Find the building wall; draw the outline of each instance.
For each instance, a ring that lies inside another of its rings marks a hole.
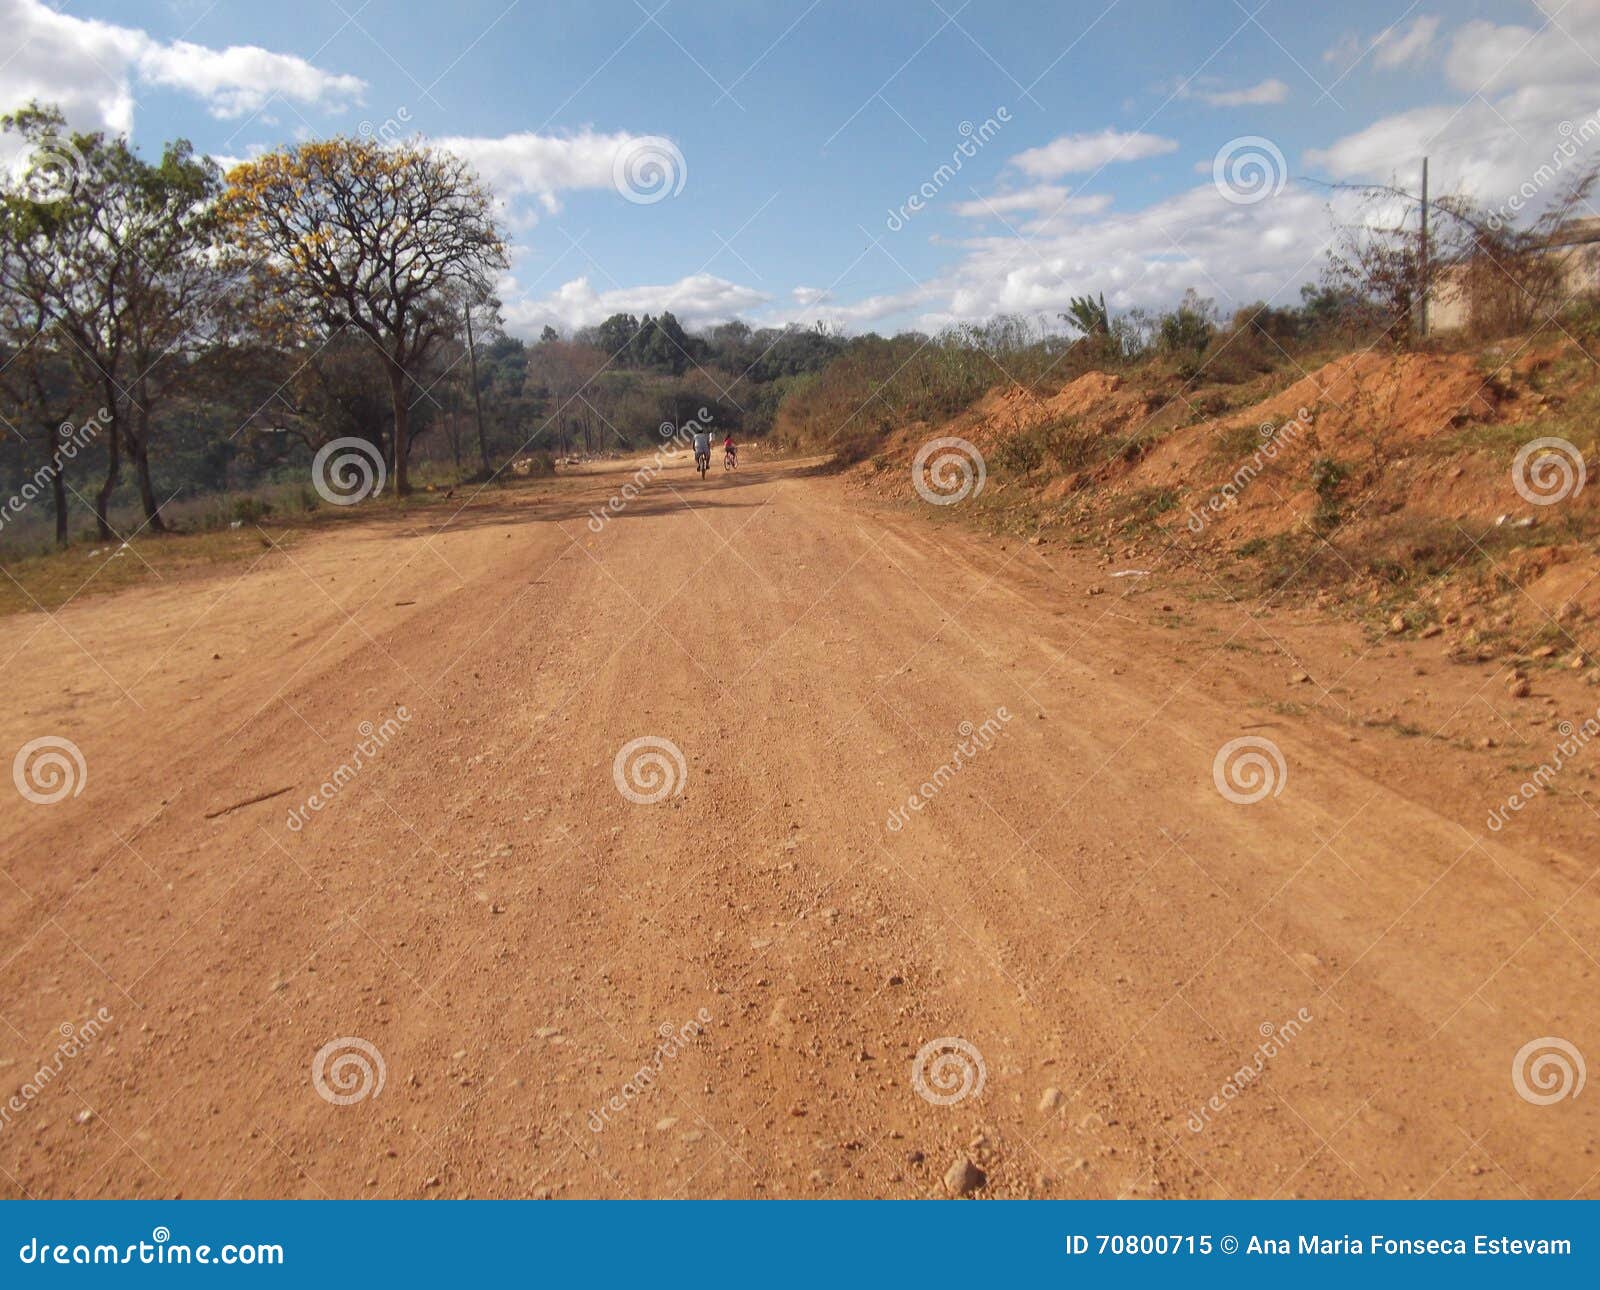
[[[1555,306],[1560,309],[1576,298],[1600,295],[1600,243],[1586,242],[1552,249],[1549,254],[1558,260],[1562,274],[1562,292]],[[1449,333],[1465,329],[1472,320],[1472,302],[1464,284],[1465,274],[1458,269],[1441,274],[1429,303],[1429,328],[1432,333]]]

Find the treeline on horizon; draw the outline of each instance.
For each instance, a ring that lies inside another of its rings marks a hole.
[[[555,457],[653,448],[668,428],[708,412],[714,428],[748,438],[775,433],[784,446],[863,458],[897,425],[948,417],[1004,382],[1048,392],[1090,368],[1142,368],[1173,386],[1249,381],[1317,348],[1412,341],[1418,306],[1449,266],[1492,261],[1498,285],[1515,269],[1517,291],[1496,290],[1499,330],[1524,325],[1560,293],[1542,247],[1595,181],[1592,170],[1540,223],[1521,233],[1492,224],[1462,200],[1439,202],[1431,257],[1413,230],[1387,213],[1408,195],[1373,189],[1384,219],[1347,228],[1322,277],[1292,308],[1255,303],[1225,318],[1192,289],[1173,310],[1110,312],[1103,297],[1076,296],[1054,319],[1007,316],[938,332],[845,336],[829,326],[756,328],[736,319],[694,333],[671,314],[618,314],[564,337],[549,326],[531,343],[509,334],[491,286],[509,263],[492,196],[460,158],[425,144],[339,138],[302,143],[244,162],[227,175],[180,139],[147,162],[121,137],[71,132],[57,109],[32,105],[0,120],[29,161],[0,185],[0,550],[14,555],[86,535],[104,541],[139,531],[218,526],[319,505],[309,469],[316,452],[337,439],[360,439],[385,464],[392,493],[450,483],[550,471]]]
[[[71,132],[57,109],[32,105],[0,120],[27,160],[0,185],[0,551],[21,555],[81,537],[104,541],[175,528],[217,527],[322,505],[309,469],[317,450],[339,438],[361,439],[386,466],[389,491],[550,471],[554,458],[658,447],[663,428],[709,413],[716,428],[747,437],[767,434],[784,396],[842,352],[849,342],[827,327],[756,328],[735,320],[692,334],[671,314],[619,314],[565,336],[548,327],[531,343],[508,332],[491,284],[508,262],[491,195],[457,157],[425,145],[342,139],[314,141],[248,161],[227,175],[181,140],[146,161],[121,137]]]

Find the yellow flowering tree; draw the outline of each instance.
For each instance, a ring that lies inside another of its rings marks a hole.
[[[375,344],[383,358],[394,411],[389,455],[396,492],[408,492],[409,407],[424,391],[417,379],[434,348],[458,324],[461,300],[485,295],[495,271],[508,267],[505,245],[494,220],[491,197],[462,159],[416,142],[390,146],[380,141],[339,137],[269,153],[231,170],[220,212],[236,244],[260,266],[274,289],[291,307],[306,310],[329,332],[352,327]]]

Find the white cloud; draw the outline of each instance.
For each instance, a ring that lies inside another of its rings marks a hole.
[[[1356,32],[1349,32],[1322,54],[1323,60],[1333,66],[1342,78],[1369,56],[1378,68],[1392,70],[1410,64],[1420,63],[1434,49],[1434,41],[1441,24],[1440,17],[1425,14],[1417,16],[1407,27],[1398,22],[1370,38]]]
[[[1012,158],[1010,163],[1032,176],[1043,179],[1055,178],[1068,173],[1093,171],[1113,162],[1138,160],[1170,153],[1176,149],[1177,141],[1142,132],[1121,132],[1114,129],[1107,129],[1099,132],[1064,135],[1043,146],[1025,151]]]
[[[1029,226],[1027,237],[995,236],[967,240],[965,257],[951,270],[923,287],[916,323],[925,329],[1012,312],[1053,317],[1076,294],[1104,291],[1112,308],[1167,307],[1189,287],[1214,298],[1225,313],[1257,299],[1297,300],[1299,286],[1319,276],[1326,246],[1333,233],[1324,195],[1288,185],[1279,195],[1247,207],[1230,204],[1208,183],[1134,212],[1119,212],[1092,219],[1047,218]]]
[[[185,41],[162,44],[147,40],[140,52],[135,67],[139,81],[198,94],[217,117],[233,118],[259,110],[275,95],[297,103],[333,105],[360,100],[366,84],[355,76],[328,73],[295,56],[277,53],[253,46],[231,46],[220,51]]]
[[[1531,181],[1546,198],[1555,195],[1571,175],[1600,160],[1594,90],[1595,56],[1600,56],[1600,0],[1570,0],[1559,12],[1559,25],[1547,24],[1540,6],[1532,4],[1539,26],[1470,21],[1451,34],[1443,63],[1453,92],[1441,103],[1390,115],[1307,155],[1307,162],[1338,179],[1383,182],[1394,177],[1413,185],[1423,155],[1429,156],[1435,192],[1460,191],[1493,208]],[[1414,44],[1421,18],[1398,42],[1396,49]],[[1436,34],[1431,26],[1425,33],[1431,46]]]
[[[600,322],[615,313],[626,312],[634,314],[672,312],[685,327],[698,327],[745,314],[766,304],[769,298],[760,291],[705,273],[698,273],[668,284],[635,286],[596,292],[586,276],[571,280],[549,295],[537,298],[517,298],[520,291],[514,279],[506,279],[500,287],[508,329],[519,335],[534,336],[548,323],[565,332]]]
[[[1197,89],[1185,93],[1183,97],[1191,97],[1214,107],[1232,107],[1280,104],[1288,100],[1289,86],[1280,79],[1270,78],[1246,88],[1231,90],[1209,90]]]
[[[59,106],[75,129],[132,133],[137,87],[156,86],[193,94],[217,117],[234,117],[259,109],[274,95],[304,106],[332,106],[359,99],[365,84],[357,77],[326,72],[301,58],[244,45],[218,50],[184,41],[162,42],[141,30],[57,12],[38,0],[0,0],[0,29],[6,33],[6,57],[0,68],[0,111],[10,111],[33,99]]]
[[[535,197],[548,213],[560,210],[557,194],[563,190],[612,188],[615,162],[652,137],[621,132],[602,134],[588,130],[566,137],[526,132],[499,137],[446,137],[431,141],[465,158],[501,198]]]
[[[1045,210],[1089,214],[1096,213],[1108,207],[1113,199],[1108,193],[1073,199],[1070,187],[1047,184],[984,196],[955,204],[953,210],[958,215],[971,218],[995,218],[1016,212]]]
[[[1440,25],[1440,18],[1429,15],[1420,15],[1403,33],[1397,26],[1389,28],[1380,35],[1374,53],[1375,62],[1381,67],[1391,69],[1419,60],[1430,51]]]

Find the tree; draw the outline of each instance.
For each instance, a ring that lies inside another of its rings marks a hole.
[[[1164,351],[1178,355],[1197,354],[1203,352],[1209,344],[1215,329],[1216,314],[1213,302],[1201,296],[1191,287],[1185,294],[1176,310],[1161,316],[1158,325],[1158,343]]]
[[[1110,317],[1102,293],[1097,301],[1090,296],[1074,297],[1070,299],[1067,311],[1058,315],[1060,319],[1077,330],[1086,338],[1109,338],[1111,331]]]
[[[43,448],[44,462],[34,474],[32,487],[49,486],[53,502],[56,544],[65,547],[70,539],[65,464],[78,453],[78,431],[69,420],[88,404],[67,360],[59,353],[48,333],[48,319],[39,312],[38,301],[0,286],[0,389],[17,424],[10,426],[23,444],[39,443]],[[13,267],[4,211],[0,209],[0,285],[8,283]],[[0,417],[0,440],[6,437],[7,418]],[[0,515],[0,528],[8,517]],[[87,421],[82,429],[93,430]]]
[[[463,161],[447,152],[416,144],[389,146],[374,140],[337,138],[270,153],[230,171],[221,210],[240,249],[260,259],[287,299],[312,310],[331,330],[351,326],[379,348],[389,381],[393,422],[389,454],[396,492],[409,492],[408,463],[411,441],[408,384],[415,384],[433,350],[458,325],[461,299],[487,294],[491,272],[509,267],[504,244],[494,219],[490,197]]]
[[[4,193],[5,293],[36,315],[78,369],[82,382],[102,394],[108,472],[94,504],[101,538],[110,538],[109,504],[120,477],[122,451],[132,460],[147,524],[156,532],[164,529],[150,476],[149,455],[158,406],[183,378],[189,350],[204,343],[208,307],[220,294],[214,248],[216,198],[221,189],[218,169],[181,140],[167,145],[158,166],[141,161],[124,138],[68,132],[59,110],[32,105],[0,120],[5,131],[17,134],[35,162]]]
[[[620,365],[631,365],[632,354],[640,331],[640,323],[632,314],[618,313],[609,317],[597,326],[594,333],[594,344],[605,351],[608,356],[614,356]]]

